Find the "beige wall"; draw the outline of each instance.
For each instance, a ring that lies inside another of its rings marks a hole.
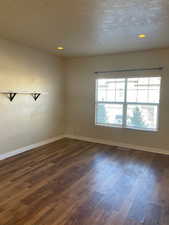
[[[169,49],[164,50],[156,50],[122,54],[117,54],[104,56],[88,57],[66,58],[64,62],[66,70],[66,111],[66,128],[65,132],[68,134],[96,138],[100,138],[117,142],[128,144],[150,147],[160,148],[169,150]],[[102,70],[121,69],[143,67],[157,67],[159,66],[164,66],[165,68],[162,74],[161,107],[160,105],[160,128],[159,132],[153,132],[139,131],[127,129],[113,128],[95,126],[94,121],[95,105],[94,107],[95,95],[94,87],[95,79],[94,71]]]
[[[4,153],[39,142],[63,133],[63,83],[62,64],[61,59],[33,49],[18,45],[12,42],[0,40],[0,91],[6,91],[10,90],[15,91],[31,91],[48,92],[48,95],[43,95],[35,102],[33,98],[29,95],[17,95],[12,103],[7,97],[7,96],[0,94],[0,154]]]

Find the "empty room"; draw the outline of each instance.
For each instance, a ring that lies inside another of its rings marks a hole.
[[[62,0],[6,0],[0,2],[0,225],[169,225],[169,0],[163,0]]]

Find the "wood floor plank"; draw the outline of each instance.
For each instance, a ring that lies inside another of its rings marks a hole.
[[[65,138],[54,143],[40,147],[31,151],[0,161],[0,225],[99,225],[169,225],[169,156],[157,154],[104,145]]]

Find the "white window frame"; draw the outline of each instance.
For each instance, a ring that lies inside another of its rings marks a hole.
[[[147,76],[125,77],[119,77],[99,78],[95,79],[95,125],[98,126],[108,127],[119,128],[123,128],[128,129],[145,131],[154,132],[158,132],[159,130],[159,117],[160,105],[161,89],[161,80],[160,82],[160,90],[159,103],[145,103],[131,102],[127,102],[127,83],[128,78],[135,78],[160,77],[160,78],[162,81],[162,77],[159,75],[157,76]],[[127,119],[127,105],[144,105],[157,106],[157,119],[156,123],[157,125],[156,129],[146,128],[141,128],[131,127],[126,125]],[[100,80],[101,79],[123,79],[125,80],[124,97],[124,102],[103,101],[97,101],[98,97],[97,95],[98,91],[98,80]],[[100,104],[107,104],[119,104],[123,105],[123,114],[122,125],[112,124],[101,123],[97,123],[96,119],[97,113],[97,105]]]

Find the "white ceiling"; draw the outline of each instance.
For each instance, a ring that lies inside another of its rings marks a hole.
[[[0,36],[3,38],[17,41],[32,47],[43,49],[54,53],[56,48],[59,44],[65,46],[64,55],[91,55],[138,50],[166,47],[169,47],[169,0],[14,0],[6,0],[0,2]],[[138,33],[143,33],[147,34],[147,39],[141,40],[136,37]]]

